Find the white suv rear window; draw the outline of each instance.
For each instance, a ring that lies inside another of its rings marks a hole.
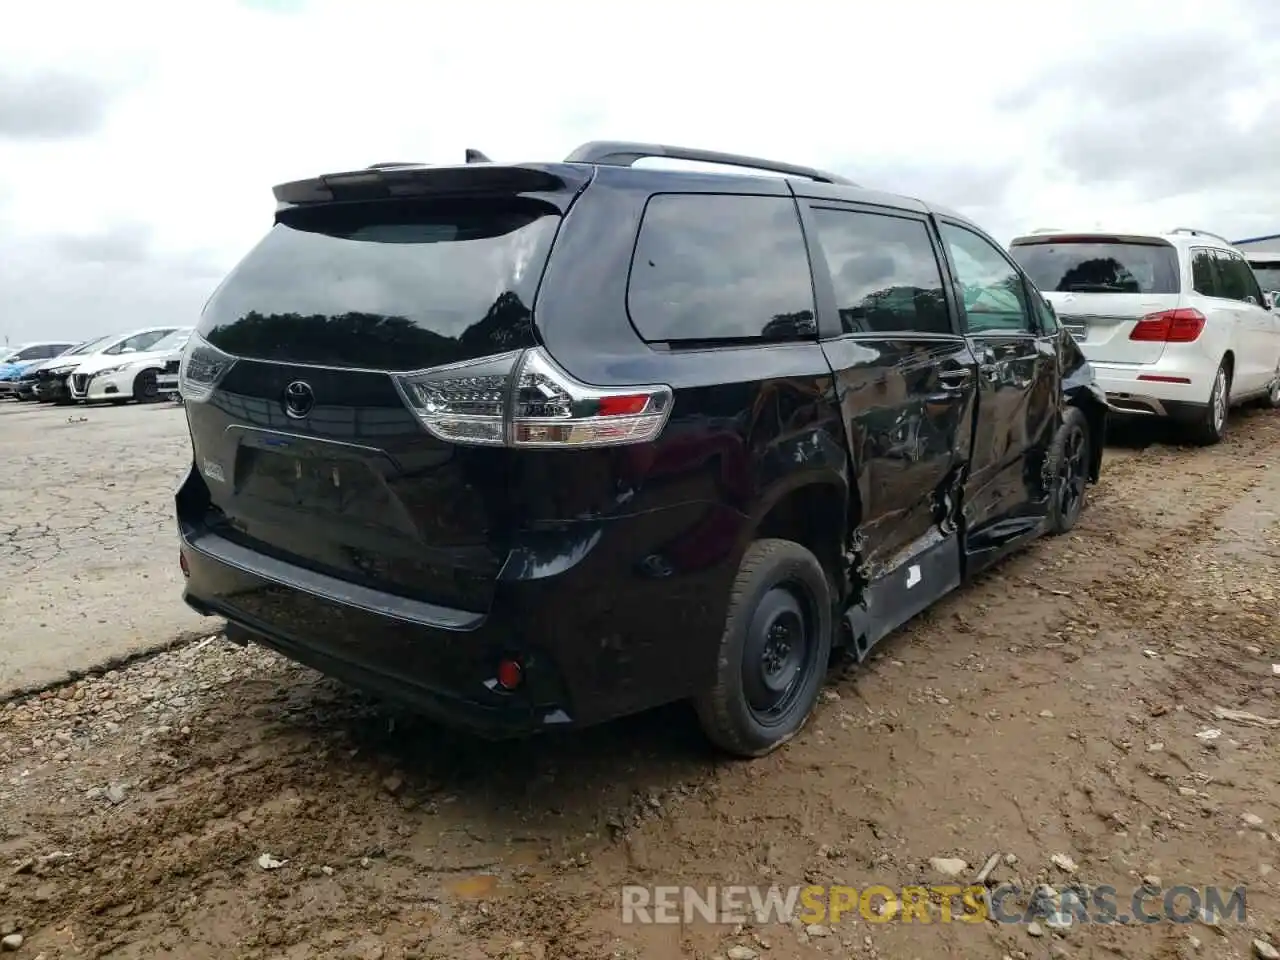
[[[1180,279],[1177,255],[1174,247],[1161,241],[1150,242],[1108,241],[1094,238],[1082,239],[1054,238],[1050,240],[1016,243],[1011,248],[1011,254],[1040,290],[1046,292],[1153,294],[1175,294],[1180,292]]]

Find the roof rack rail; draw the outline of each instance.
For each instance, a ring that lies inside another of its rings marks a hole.
[[[790,175],[826,183],[854,186],[859,186],[843,176],[813,168],[753,157],[663,144],[649,144],[620,141],[593,141],[581,145],[566,158],[566,163],[584,163],[614,166],[632,166],[637,160],[645,158],[666,158],[733,166]]]
[[[1179,234],[1184,233],[1199,236],[1206,236],[1221,241],[1229,246],[1233,246],[1232,242],[1220,235],[1209,231],[1196,228],[1182,227],[1172,229],[1171,233]]]
[[[379,169],[384,169],[417,166],[422,166],[423,164],[415,162],[381,162],[369,165],[368,169],[372,170]]]

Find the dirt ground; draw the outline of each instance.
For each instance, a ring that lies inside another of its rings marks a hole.
[[[1280,414],[1247,411],[1233,417],[1229,441],[1211,450],[1176,447],[1147,430],[1116,438],[1082,523],[1072,535],[1038,543],[916,620],[863,669],[834,669],[817,716],[793,744],[758,762],[725,762],[708,753],[687,710],[675,707],[591,731],[519,744],[484,745],[394,712],[270,654],[209,638],[0,709],[0,927],[19,957],[208,958],[608,957],[845,958],[1248,957],[1280,941],[1280,786],[1280,710],[1276,595],[1280,580]],[[964,883],[995,853],[997,882],[1109,884],[1126,894],[1138,884],[1246,887],[1247,921],[1070,926],[843,920],[830,926],[624,925],[618,905],[623,884],[915,884],[945,880],[933,858],[961,858]]]

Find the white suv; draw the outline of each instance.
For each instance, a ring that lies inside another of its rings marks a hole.
[[[1256,400],[1280,407],[1280,312],[1272,310],[1243,254],[1223,238],[1205,231],[1181,228],[1162,234],[1045,230],[1013,240],[1009,251],[1054,307],[1063,326],[1078,340],[1113,408],[1123,414],[1166,416],[1182,421],[1199,443],[1217,443],[1224,435],[1228,407]]]

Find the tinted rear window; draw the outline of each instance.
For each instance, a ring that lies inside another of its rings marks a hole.
[[[1010,253],[1042,292],[1171,294],[1180,292],[1178,261],[1174,248],[1166,244],[1084,241],[1014,244]]]
[[[816,337],[814,299],[808,258],[794,200],[781,197],[673,194],[652,196],[646,207],[633,260],[628,293],[628,309],[639,334],[648,341],[700,341],[806,338]]]
[[[560,218],[558,212],[541,203],[515,199],[379,203],[286,210],[277,224],[224,281],[206,307],[197,330],[208,340],[233,355],[260,359],[393,370],[418,369],[533,345],[532,303]]]

